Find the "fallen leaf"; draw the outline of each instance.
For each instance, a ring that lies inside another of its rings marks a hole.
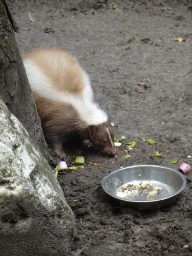
[[[122,138],[116,138],[115,137],[114,142],[119,142],[123,140]]]
[[[54,30],[51,28],[46,27],[42,27],[42,30],[46,33],[48,33],[53,32],[54,34]]]
[[[76,164],[84,164],[85,162],[85,160],[83,156],[77,156],[74,162]]]
[[[144,38],[139,40],[142,42],[147,43],[151,40],[148,38]]]
[[[126,156],[125,154],[125,158],[131,158],[131,155],[127,154]]]
[[[117,47],[119,45],[125,45],[129,42],[120,42],[122,43],[117,43]]]
[[[142,83],[137,83],[138,86],[142,86],[146,89],[151,89],[151,88],[148,84]]]
[[[117,47],[119,45],[128,45],[126,44],[130,43],[135,40],[134,36],[132,39],[131,37],[128,41],[117,43]]]
[[[134,148],[136,146],[136,142],[134,141],[127,143],[130,147],[130,148]]]
[[[68,168],[70,169],[68,170],[77,170],[85,167],[81,166],[73,166]]]
[[[173,159],[175,160],[170,160],[170,163],[173,164],[177,164],[177,159]]]
[[[147,142],[152,145],[157,145],[157,142],[156,142],[151,139],[146,139]]]
[[[121,142],[121,141],[126,139],[126,138],[123,134],[120,138],[116,138],[115,137],[114,142]]]
[[[118,4],[112,3],[113,4],[109,4],[110,8],[115,11],[116,11],[116,13],[120,14],[121,12],[120,7],[119,9]]]
[[[159,153],[157,150],[154,155],[154,157],[158,157],[162,156],[162,153]]]
[[[131,42],[136,40],[135,37],[130,38],[127,42],[127,43],[131,43]]]

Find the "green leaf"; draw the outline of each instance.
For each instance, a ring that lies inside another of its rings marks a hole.
[[[58,169],[59,163],[54,170],[54,174],[57,179],[58,173]]]
[[[118,21],[122,22],[127,20],[123,19],[119,19]]]
[[[85,160],[83,156],[77,156],[74,163],[77,164],[84,164],[85,162]]]
[[[126,144],[130,145],[135,141],[130,141],[132,142],[129,142]]]
[[[134,37],[132,38],[131,38],[126,42],[129,43],[130,43],[136,40]]]
[[[117,4],[113,3],[108,5],[111,7],[110,8],[115,11],[116,11],[116,13],[120,14],[121,12],[121,11]]]
[[[163,154],[161,152],[160,154],[157,150],[154,155],[154,157],[159,157]]]
[[[157,145],[157,142],[156,142],[151,139],[146,139],[147,142],[152,145]]]
[[[126,137],[124,136],[120,136],[122,137],[116,138],[115,137],[114,142],[121,142],[121,141],[126,139]]]
[[[170,160],[170,163],[173,164],[177,164],[178,160],[177,162],[177,159],[173,159],[175,160]]]
[[[68,170],[77,170],[85,167],[81,166],[73,166],[68,168],[70,169]]]
[[[136,142],[134,141],[133,141],[126,144],[130,145],[131,148],[134,148],[136,146]]]
[[[131,158],[131,155],[127,154],[126,156],[125,154],[125,158]]]
[[[116,138],[115,137],[114,142],[119,142],[123,140],[122,138]]]

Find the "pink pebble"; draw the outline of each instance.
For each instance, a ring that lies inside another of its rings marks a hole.
[[[186,174],[191,172],[192,171],[191,167],[187,164],[185,163],[181,163],[179,167],[179,170],[182,170],[183,173]]]
[[[68,167],[65,161],[61,161],[59,164],[58,169],[58,171],[64,170],[68,169]]]

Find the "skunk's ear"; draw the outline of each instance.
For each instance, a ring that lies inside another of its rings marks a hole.
[[[96,125],[90,125],[88,128],[89,135],[92,136],[95,134],[96,130]]]

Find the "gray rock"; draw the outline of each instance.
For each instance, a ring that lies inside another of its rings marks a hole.
[[[74,230],[74,216],[72,211],[66,202],[63,193],[59,184],[46,160],[42,156],[35,148],[29,137],[28,133],[15,116],[11,114],[4,103],[0,99],[0,254],[6,256],[20,256],[24,255],[29,256],[49,256],[54,255],[61,256],[70,255],[70,245]]]

